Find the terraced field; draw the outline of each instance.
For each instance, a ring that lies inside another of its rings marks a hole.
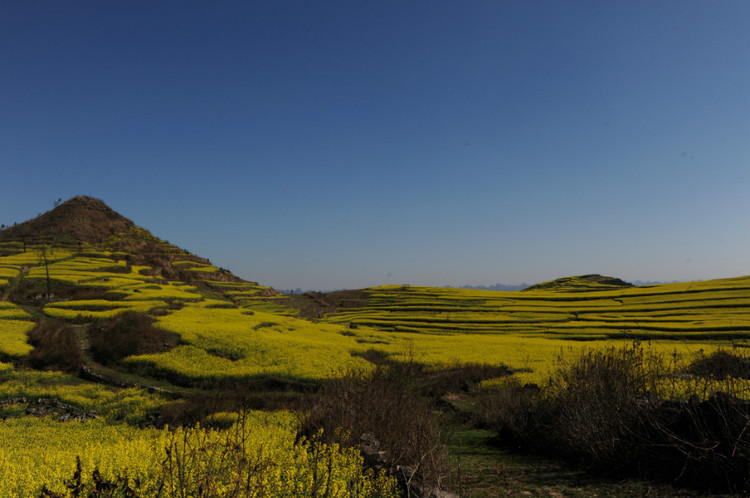
[[[139,427],[188,392],[163,380],[175,380],[188,386],[217,381],[275,375],[309,379],[333,375],[332,365],[367,364],[337,342],[343,326],[319,325],[291,317],[250,310],[245,306],[266,307],[276,292],[253,283],[206,280],[220,269],[190,260],[174,262],[174,266],[195,275],[190,283],[160,278],[151,266],[128,264],[123,254],[84,244],[76,249],[0,242],[0,360],[0,413],[5,421],[0,431],[4,444],[0,451],[0,495],[5,496],[37,496],[43,484],[61,493],[75,476],[76,458],[80,456],[82,483],[92,483],[94,469],[113,483],[136,482],[139,496],[204,494],[206,485],[216,493],[241,484],[251,495],[306,496],[320,492],[334,496],[396,496],[394,479],[365,471],[359,451],[297,437],[298,415],[287,412],[246,412],[240,421],[236,413],[213,415],[220,428],[188,428],[179,431]],[[88,351],[91,330],[100,330],[127,312],[153,317],[158,327],[178,333],[183,344],[163,354],[130,356],[115,370],[93,362]],[[29,369],[37,349],[31,344],[32,329],[54,317],[72,326],[54,329],[54,340],[61,341],[64,330],[72,331],[83,349],[87,375]],[[116,480],[126,474],[131,481]],[[61,421],[82,419],[87,423]]]
[[[502,363],[527,372],[524,376],[535,381],[548,371],[561,353],[584,347],[597,349],[609,345],[639,341],[665,353],[691,355],[700,351],[710,351],[720,346],[746,346],[750,337],[750,277],[636,287],[632,286],[603,287],[586,278],[573,277],[564,279],[561,285],[556,282],[542,284],[536,289],[512,292],[408,286],[384,286],[365,289],[354,299],[346,299],[323,317],[320,322],[346,325],[357,339],[398,358],[405,355],[397,348],[408,344],[418,360],[434,364],[456,362]]]
[[[616,339],[627,338],[680,340],[727,340],[744,341],[750,337],[750,276],[728,279],[638,287],[625,287],[613,290],[597,290],[583,284],[576,290],[564,287],[559,290],[534,290],[511,292],[401,286],[391,286],[366,289],[367,301],[364,307],[342,309],[325,317],[328,322],[368,326],[402,332],[433,333],[520,334],[533,337],[556,336],[571,340]]]
[[[589,278],[570,278],[537,286],[527,291],[510,292],[406,286],[385,286],[365,289],[358,299],[343,304],[316,322],[294,317],[296,309],[283,306],[285,296],[252,282],[196,280],[191,283],[161,279],[147,265],[131,265],[119,254],[84,245],[76,252],[59,248],[42,253],[41,247],[22,252],[19,247],[6,245],[0,264],[13,283],[5,286],[5,292],[28,302],[25,308],[6,301],[0,308],[3,330],[0,352],[11,358],[31,352],[25,336],[34,323],[32,313],[67,319],[79,323],[109,319],[127,311],[154,314],[157,327],[180,335],[180,345],[171,351],[138,355],[125,359],[123,365],[140,372],[188,385],[225,378],[248,378],[271,375],[298,380],[323,379],[352,368],[367,369],[372,365],[362,358],[371,350],[398,360],[414,360],[440,366],[460,362],[508,365],[532,380],[546,373],[561,353],[572,348],[602,347],[613,342],[647,341],[664,351],[690,354],[724,345],[745,345],[750,337],[750,277],[640,287],[603,285]],[[79,289],[62,298],[41,299],[49,286]],[[216,269],[190,260],[176,261],[174,265],[209,271]]]

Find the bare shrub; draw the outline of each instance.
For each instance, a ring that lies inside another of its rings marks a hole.
[[[499,386],[486,390],[477,397],[477,407],[473,422],[475,426],[483,428],[496,428],[498,432],[498,438],[506,444],[514,446],[519,445],[525,445],[535,440],[534,432],[542,425],[544,417],[544,405],[539,401],[540,389],[536,385],[522,384],[517,377],[511,376],[504,379]]]
[[[74,328],[59,318],[42,318],[29,333],[29,341],[35,348],[30,354],[27,361],[32,367],[40,369],[52,369],[77,373],[83,363],[83,357]]]
[[[611,347],[604,350],[587,350],[572,361],[561,358],[558,368],[551,376],[545,389],[555,421],[552,434],[558,441],[560,449],[592,465],[602,468],[619,467],[624,461],[628,461],[633,449],[629,441],[633,438],[632,427],[643,417],[649,417],[653,399],[658,390],[658,382],[661,374],[665,371],[661,357],[648,352],[637,344],[632,347],[617,348]]]
[[[104,323],[94,323],[89,327],[88,332],[91,353],[96,360],[107,365],[113,364],[130,355],[157,353],[166,351],[176,346],[179,341],[179,335],[152,326],[155,319],[142,313],[129,311],[120,314]]]
[[[635,345],[618,349],[613,347],[600,351],[586,351],[571,359],[562,358],[557,369],[538,393],[525,392],[518,382],[508,381],[483,401],[482,418],[498,431],[499,438],[512,445],[563,456],[602,472],[670,480],[685,485],[718,491],[745,492],[750,490],[750,405],[741,382],[731,381],[716,384],[717,372],[736,374],[742,371],[727,369],[726,365],[736,365],[738,360],[715,354],[695,361],[686,369],[693,372],[700,366],[706,378],[686,376],[684,367],[674,358],[668,360]]]
[[[700,354],[686,369],[688,373],[702,377],[718,379],[734,378],[743,379],[750,379],[750,354],[747,350],[736,348],[732,350],[720,349],[715,351],[708,355]]]
[[[392,471],[399,467],[409,468],[406,480],[417,481],[439,487],[447,469],[446,451],[441,441],[433,419],[432,406],[417,395],[413,384],[414,370],[420,368],[414,363],[385,366],[379,364],[371,374],[352,371],[325,383],[316,399],[310,407],[302,429],[303,434],[310,434],[322,429],[325,436],[344,446],[359,445],[361,435],[368,433],[374,434],[380,443],[380,449],[385,452]]]

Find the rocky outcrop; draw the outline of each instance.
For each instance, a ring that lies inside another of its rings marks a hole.
[[[29,400],[25,397],[18,397],[0,401],[0,407],[11,405],[26,405],[25,414],[40,417],[51,417],[61,422],[67,422],[72,421],[85,422],[97,418],[98,414],[95,410],[83,411],[72,405],[60,401],[54,398],[38,398],[35,400]]]

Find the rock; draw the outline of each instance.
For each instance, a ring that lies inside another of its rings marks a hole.
[[[363,433],[360,438],[360,451],[363,457],[365,466],[369,468],[381,469],[387,466],[388,460],[388,455],[386,451],[380,450],[380,442],[373,433]]]
[[[426,498],[461,498],[457,494],[444,490],[437,488],[435,488],[426,493],[423,492],[422,496]]]
[[[62,402],[54,398],[38,398],[35,402],[30,402],[25,411],[26,414],[40,417],[51,416],[62,422],[77,421],[84,422],[98,417],[98,413],[94,410],[90,410],[86,412],[81,412],[74,406]]]
[[[423,483],[421,473],[418,466],[394,465],[387,451],[381,450],[381,443],[373,433],[363,433],[360,437],[360,451],[364,460],[364,464],[367,468],[384,469],[390,470],[396,477],[400,487],[406,496],[428,498],[460,498],[457,494],[442,489],[435,483]]]

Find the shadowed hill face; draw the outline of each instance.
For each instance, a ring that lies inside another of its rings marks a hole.
[[[83,242],[94,244],[100,244],[112,236],[133,230],[136,226],[133,222],[117,213],[100,200],[85,196],[77,196],[63,203],[51,210],[33,219],[6,229],[0,232],[0,240],[26,240],[30,242],[64,243]]]

